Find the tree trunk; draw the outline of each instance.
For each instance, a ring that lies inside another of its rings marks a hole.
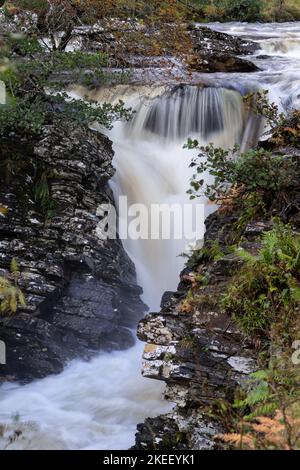
[[[74,23],[72,22],[67,26],[66,30],[63,35],[60,41],[57,49],[60,51],[64,51],[66,48],[70,40],[71,40],[74,27]]]

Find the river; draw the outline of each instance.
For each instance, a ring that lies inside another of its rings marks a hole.
[[[186,193],[191,172],[188,166],[192,153],[183,149],[182,145],[189,135],[197,136],[203,144],[212,141],[227,148],[238,142],[246,147],[257,137],[258,129],[253,120],[246,116],[239,93],[258,88],[269,90],[271,99],[277,102],[281,108],[300,107],[300,23],[275,24],[218,23],[209,25],[215,29],[254,40],[260,43],[261,49],[251,58],[261,70],[251,74],[198,74],[211,84],[211,88],[200,90],[195,87],[185,86],[167,94],[159,87],[132,89],[120,86],[109,99],[122,98],[136,109],[137,113],[131,123],[117,123],[109,135],[112,140],[115,153],[114,164],[117,171],[111,184],[117,201],[119,195],[128,196],[129,204],[142,203],[147,207],[154,203],[165,204],[189,202]],[[22,386],[15,384],[4,384],[0,389],[0,422],[7,423],[7,434],[18,424],[24,431],[23,435],[7,446],[0,437],[0,445],[10,449],[125,449],[133,445],[136,425],[147,417],[167,412],[172,405],[162,400],[163,384],[144,378],[140,374],[143,345],[137,341],[134,347],[126,351],[100,354],[89,362],[75,360],[60,374]],[[157,311],[163,291],[176,289],[184,259],[178,256],[185,248],[186,240],[124,240],[124,246],[136,265],[138,282],[144,289],[143,298],[151,310]],[[98,91],[94,96],[100,101],[104,100],[104,94]],[[206,214],[211,209],[206,205]]]

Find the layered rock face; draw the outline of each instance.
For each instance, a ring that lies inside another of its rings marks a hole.
[[[26,307],[15,316],[0,317],[0,339],[6,343],[7,365],[0,365],[0,380],[17,380],[26,381],[61,371],[66,362],[75,357],[88,357],[95,351],[127,348],[133,344],[134,340],[130,330],[143,315],[145,307],[140,299],[141,289],[136,285],[135,268],[122,247],[120,240],[100,240],[96,231],[101,218],[97,213],[98,205],[114,202],[108,182],[114,172],[112,164],[113,151],[109,139],[90,130],[64,128],[56,124],[44,127],[39,140],[30,145],[12,135],[8,140],[8,148],[12,140],[24,157],[23,167],[6,186],[2,186],[0,192],[0,202],[9,208],[8,214],[0,219],[0,275],[9,276],[9,265],[12,258],[17,260],[21,273],[19,285],[26,297]],[[42,194],[49,192],[50,202],[47,209],[51,214],[48,218],[36,202],[37,193]],[[39,172],[39,185],[35,184]]]
[[[215,408],[216,401],[231,400],[238,385],[243,384],[248,375],[255,370],[256,364],[254,347],[237,328],[230,317],[224,313],[218,304],[233,274],[242,261],[235,255],[229,253],[218,260],[203,263],[196,273],[203,281],[199,287],[193,287],[195,273],[192,268],[186,268],[181,274],[181,280],[177,292],[169,292],[163,295],[160,313],[149,313],[140,323],[138,329],[138,337],[147,343],[144,351],[142,372],[145,377],[161,380],[166,383],[165,398],[175,403],[174,409],[167,415],[147,419],[144,423],[139,425],[136,437],[136,449],[194,449],[198,450],[218,448],[218,444],[214,437],[223,430]],[[237,218],[233,216],[224,217],[217,213],[208,217],[204,248],[213,240],[218,240],[221,247],[225,245],[226,238]],[[252,224],[245,231],[247,249],[257,249],[257,237],[266,227],[262,224]]]

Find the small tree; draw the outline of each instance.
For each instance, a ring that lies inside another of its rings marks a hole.
[[[120,18],[126,20],[129,18],[142,20],[144,24],[150,25],[154,25],[160,30],[162,41],[166,43],[168,38],[170,44],[174,43],[178,45],[182,42],[178,37],[179,31],[170,38],[170,35],[166,36],[166,32],[174,31],[174,24],[179,26],[186,10],[177,0],[144,0],[138,1],[126,0],[34,0],[14,0],[11,5],[13,6],[13,13],[18,12],[20,18],[26,25],[30,24],[31,31],[41,36],[46,36],[50,39],[52,50],[64,51],[73,35],[75,27],[81,25],[89,25],[94,24],[99,21],[110,24],[110,19]],[[139,41],[143,42],[146,38],[140,35]],[[155,35],[151,38],[155,41]],[[35,17],[31,16],[34,12]]]
[[[72,37],[74,29],[77,25],[94,22],[106,16],[112,6],[112,0],[101,0],[101,2],[94,0],[16,0],[11,4],[14,7],[13,12],[17,11],[22,22],[30,25],[31,31],[49,37],[51,41],[52,50],[65,50]],[[32,18],[32,14],[37,15]]]

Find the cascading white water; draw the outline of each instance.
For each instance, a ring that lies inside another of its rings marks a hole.
[[[105,449],[127,448],[133,443],[136,424],[149,415],[154,416],[170,409],[170,405],[161,400],[162,383],[144,379],[140,376],[142,347],[139,342],[129,351],[101,354],[90,362],[74,361],[62,374],[44,379],[25,386],[7,385],[0,388],[1,421],[9,421],[10,415],[19,412],[21,421],[33,421],[38,427],[27,426],[24,439],[20,438],[8,448],[40,449],[63,448],[80,449],[84,448]],[[181,149],[186,137],[194,134],[205,143],[212,140],[221,145],[230,146],[242,139],[245,122],[245,115],[240,94],[224,89],[201,89],[190,87],[161,95],[162,90],[152,89],[148,91],[148,99],[140,99],[140,89],[129,96],[122,86],[110,100],[124,98],[138,110],[132,123],[117,123],[110,133],[115,152],[114,164],[116,168],[116,175],[112,182],[116,198],[121,194],[128,196],[128,204],[141,203],[148,207],[153,203],[168,204],[176,202],[183,204],[189,202],[186,192],[191,174],[189,167],[190,151]],[[124,245],[136,265],[138,281],[144,288],[144,299],[151,309],[158,309],[161,296],[164,291],[176,288],[179,273],[185,260],[177,256],[185,249],[186,240],[124,240]],[[98,93],[97,99],[101,101],[109,99]]]
[[[182,148],[188,136],[198,138],[203,145],[212,141],[216,144],[227,148],[242,142],[246,124],[246,113],[239,93],[221,88],[203,88],[185,86],[167,91],[159,95],[155,88],[148,93],[148,99],[139,100],[139,94],[134,93],[128,101],[137,111],[135,117],[129,124],[117,123],[110,134],[115,152],[114,164],[117,170],[112,182],[117,202],[119,195],[127,195],[129,205],[143,204],[149,211],[152,204],[181,204],[192,204],[186,193],[192,172],[189,166],[193,153]],[[174,290],[178,282],[178,275],[183,266],[184,260],[179,255],[185,251],[190,240],[183,239],[177,240],[173,239],[165,240],[142,239],[138,240],[124,240],[124,245],[136,265],[138,282],[144,288],[144,299],[151,309],[157,310],[163,293],[169,290]],[[103,102],[103,96],[101,91],[92,97]],[[206,214],[211,209],[207,205]],[[203,225],[204,219],[197,222]]]
[[[241,101],[240,95],[234,91],[222,88],[205,88],[194,86],[179,85],[155,98],[150,107],[146,105],[140,106],[130,126],[131,130],[129,136],[140,139],[150,138],[151,134],[167,138],[167,142],[183,140],[188,136],[196,136],[204,142],[216,135],[219,142],[224,136],[225,146],[233,141],[239,141],[241,136],[244,110]]]
[[[217,83],[234,87],[243,91],[255,87],[269,90],[270,100],[277,103],[281,109],[283,111],[293,108],[300,108],[300,22],[278,23],[269,23],[265,24],[255,23],[252,24],[231,22],[233,23],[212,23],[207,26],[220,31],[257,42],[260,48],[251,59],[262,70],[251,74],[214,74],[213,80]],[[199,74],[199,79],[202,79],[203,75]]]
[[[256,137],[259,125],[253,131],[253,122],[247,118],[239,93],[225,87],[243,88],[246,79],[233,74],[228,86],[228,78],[217,74],[209,76],[217,84],[224,83],[223,88],[213,88],[181,87],[168,92],[159,87],[151,89],[130,87],[94,93],[92,97],[102,101],[113,101],[120,98],[136,107],[138,113],[130,124],[118,123],[109,134],[114,143],[116,174],[112,183],[116,198],[119,194],[128,196],[129,204],[136,202],[148,205],[155,202],[161,203],[182,202],[187,200],[186,191],[190,174],[188,166],[192,153],[181,148],[188,134],[200,138],[203,144],[213,141],[217,144],[229,147],[238,142],[246,146]],[[19,412],[21,422],[29,421],[36,424],[23,425],[25,434],[7,447],[22,449],[124,449],[133,444],[136,424],[148,416],[154,416],[169,409],[169,405],[161,400],[162,387],[160,383],[140,377],[142,343],[137,343],[134,347],[124,352],[101,354],[90,362],[74,361],[60,374],[23,386],[8,383],[0,388],[0,422],[8,422],[7,434],[15,425],[10,418]],[[162,291],[176,288],[178,274],[184,260],[176,256],[183,251],[185,241],[124,240],[125,247],[136,264],[138,281],[144,287],[144,298],[152,310],[157,308]],[[251,83],[269,86],[277,97],[279,88],[284,86],[285,77],[280,78],[275,58],[274,63],[275,73],[270,69],[252,75]],[[295,103],[299,93],[298,80],[291,80],[292,92],[286,91],[285,99]],[[248,25],[249,36],[256,34],[263,36],[264,26]],[[231,26],[240,29],[247,33],[247,25]],[[0,448],[6,441],[0,437]]]
[[[269,54],[273,56],[286,56],[292,58],[299,58],[300,54],[300,43],[299,38],[287,38],[278,40],[273,40],[266,41],[262,43],[263,48],[266,54]]]
[[[108,133],[112,141],[115,154],[114,163],[116,174],[112,181],[116,203],[121,195],[127,195],[128,205],[143,204],[150,214],[151,205],[192,204],[186,193],[192,173],[189,163],[195,153],[182,149],[188,136],[198,138],[203,145],[212,142],[225,148],[238,143],[246,147],[251,139],[252,143],[257,137],[256,133],[250,132],[249,125],[251,129],[255,128],[253,119],[249,119],[240,94],[235,91],[222,88],[205,88],[194,86],[178,86],[165,89],[161,87],[135,88],[121,85],[112,90],[102,89],[88,93],[81,86],[72,91],[74,96],[101,102],[109,101],[114,104],[122,99],[137,112],[128,124],[116,123],[112,131]],[[159,309],[160,299],[164,292],[175,288],[178,282],[178,275],[185,261],[179,255],[186,251],[186,245],[192,241],[183,238],[179,240],[172,239],[164,240],[143,239],[137,240],[126,239],[122,243],[136,265],[138,282],[144,289],[144,300],[153,311]],[[207,215],[213,208],[208,205],[205,209]],[[203,219],[197,223],[204,229]]]

